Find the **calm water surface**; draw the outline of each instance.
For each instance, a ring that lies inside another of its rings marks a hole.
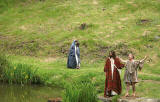
[[[49,87],[45,86],[29,85],[22,86],[20,85],[12,85],[1,83],[0,84],[0,102],[47,102],[49,98],[52,98],[61,97],[62,90],[58,88]]]

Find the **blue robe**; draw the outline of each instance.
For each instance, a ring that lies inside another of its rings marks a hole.
[[[68,68],[72,68],[73,69],[77,67],[77,62],[80,63],[80,51],[79,46],[78,48],[75,44],[75,42],[74,40],[70,48],[67,62],[67,66]],[[76,61],[76,54],[78,58],[77,59]],[[75,48],[76,46],[76,50],[75,52]]]

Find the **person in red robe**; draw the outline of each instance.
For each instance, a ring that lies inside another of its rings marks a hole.
[[[106,60],[106,62],[104,68],[105,75],[106,77],[105,82],[104,97],[110,97],[114,95],[120,95],[121,93],[122,88],[121,86],[121,82],[119,70],[124,67],[124,64],[121,63],[119,58],[115,56],[117,55],[116,54],[115,51],[111,51],[109,54],[109,56]]]

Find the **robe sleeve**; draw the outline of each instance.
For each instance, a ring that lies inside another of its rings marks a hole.
[[[143,58],[145,59],[140,60],[139,65],[139,66],[140,71],[143,67],[145,61],[147,57]]]
[[[123,60],[122,58],[119,58],[121,62],[126,64],[127,62],[127,60]]]
[[[140,70],[142,70],[144,64],[144,60],[136,60],[135,63],[136,68]]]
[[[122,69],[124,66],[124,64],[122,64],[119,58],[116,58],[116,66],[118,69]]]

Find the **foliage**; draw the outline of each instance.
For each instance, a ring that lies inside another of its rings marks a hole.
[[[39,68],[34,68],[34,66],[23,63],[11,63],[11,61],[9,61],[7,56],[4,54],[0,54],[0,75],[1,73],[0,79],[7,82],[12,83],[16,83],[23,84],[32,83],[36,84],[37,83],[41,83],[41,81],[40,77],[35,73],[37,73],[37,69]]]
[[[108,55],[108,51],[112,49],[115,50],[120,57],[125,57],[128,53],[133,52],[138,60],[148,54],[150,60],[147,64],[139,75],[139,79],[141,79],[145,82],[139,82],[136,87],[140,96],[156,97],[160,97],[160,95],[155,93],[160,93],[159,88],[159,82],[160,66],[159,62],[160,56],[159,49],[160,51],[160,40],[154,37],[159,36],[160,18],[160,2],[155,0],[83,0],[0,0],[0,48],[12,57],[9,61],[7,56],[0,55],[0,65],[1,79],[8,82],[15,83],[37,83],[56,86],[64,89],[66,84],[70,83],[74,80],[80,83],[91,81],[98,92],[102,94],[104,89],[104,80],[105,78],[103,70],[105,57]],[[82,62],[80,70],[72,70],[66,68],[66,60],[65,58],[68,52],[70,45],[74,39],[78,39],[80,43],[81,55]],[[84,30],[79,29],[81,24],[86,23],[86,27]],[[124,95],[125,90],[125,86],[123,82],[123,91],[122,95]],[[153,81],[152,84],[144,81],[149,80]],[[49,62],[48,58],[54,59]],[[23,77],[23,72],[27,73]],[[36,71],[37,67],[40,69]],[[145,75],[141,74],[145,72]],[[154,86],[151,88],[147,87]]]
[[[3,74],[2,74],[3,76],[3,80],[8,82],[11,83],[18,83],[22,84],[33,83],[38,83],[39,79],[40,78],[36,76],[36,73],[37,69],[36,67],[34,71],[33,68],[33,66],[25,64],[17,63],[19,64],[13,64],[9,67],[5,69]]]
[[[9,68],[9,63],[7,59],[7,57],[4,53],[0,52],[0,74],[2,75],[5,69]]]
[[[88,83],[84,82],[86,83],[73,83],[66,86],[68,87],[66,87],[63,99],[64,102],[97,102],[97,95],[94,85],[92,83]]]
[[[155,50],[154,44],[159,43],[160,40],[154,41],[154,37],[159,33],[160,16],[159,12],[160,8],[160,2],[152,0],[132,0],[134,1],[126,0],[95,0],[93,3],[93,0],[80,0],[79,2],[74,0],[0,0],[0,19],[0,23],[2,24],[0,28],[0,48],[9,53],[18,55],[33,56],[58,56],[62,57],[67,55],[70,45],[74,39],[78,39],[80,43],[81,53],[81,58],[85,59],[90,58],[100,59],[102,60],[108,51],[114,48],[118,53],[133,52],[141,52],[142,47],[146,51],[148,43]],[[124,44],[121,48],[124,48],[119,52],[119,48],[115,48],[119,43]],[[79,29],[81,24],[86,24],[86,29],[83,30]],[[97,3],[96,7],[94,3]]]
[[[118,102],[118,98],[119,98],[121,97],[117,95],[117,96],[112,97],[112,102]]]

